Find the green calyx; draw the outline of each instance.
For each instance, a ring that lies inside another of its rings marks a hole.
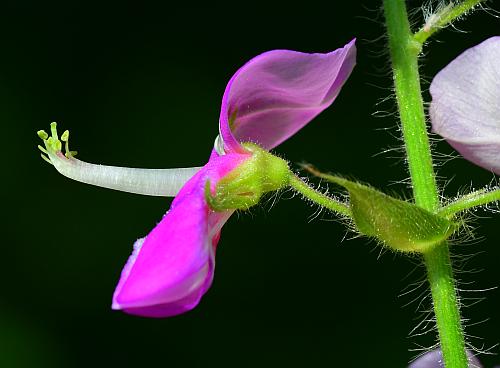
[[[205,187],[205,195],[208,205],[215,211],[222,211],[234,209],[241,209],[245,210],[259,203],[262,196],[266,193],[278,190],[288,185],[290,172],[287,162],[252,143],[244,143],[243,146],[252,153],[250,158],[229,173],[218,182],[215,188],[215,194],[211,189],[211,183],[207,181]]]
[[[371,187],[336,176],[323,174],[310,169],[310,171],[323,178],[343,187],[348,190],[350,198],[350,206],[354,223],[358,231],[364,235],[376,238],[384,245],[397,251],[415,253],[425,253],[448,238],[458,229],[458,224],[446,218],[435,214],[413,204],[387,195]]]

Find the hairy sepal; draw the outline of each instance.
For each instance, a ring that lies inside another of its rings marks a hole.
[[[415,253],[425,253],[448,238],[459,226],[455,223],[448,219],[432,213],[413,204],[387,195],[371,187],[339,177],[329,175],[327,179],[347,189],[350,197],[350,206],[352,213],[352,217],[358,231],[364,235],[375,238],[384,245],[397,251]]]

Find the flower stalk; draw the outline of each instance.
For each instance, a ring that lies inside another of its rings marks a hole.
[[[316,190],[311,187],[302,179],[295,175],[291,174],[289,178],[289,184],[291,188],[313,202],[325,208],[344,217],[352,217],[351,211],[349,205],[345,203],[341,202],[322,193]]]
[[[439,209],[438,214],[445,217],[450,218],[459,213],[476,207],[483,206],[500,201],[500,189],[496,189],[492,190],[482,189],[475,191],[463,196],[458,199]]]
[[[422,44],[415,39],[410,29],[405,2],[405,0],[383,0],[396,95],[410,175],[416,205],[434,213],[438,211],[439,201],[437,189],[425,119],[418,67],[418,57]],[[432,295],[434,308],[444,362],[447,368],[468,368],[463,329],[461,323],[457,296],[450,258],[448,244],[444,241],[423,254]]]
[[[447,26],[464,15],[471,11],[484,0],[465,0],[455,5],[452,1],[447,5],[440,8],[433,14],[429,17],[423,27],[414,34],[414,40],[423,45],[428,38],[441,29]]]

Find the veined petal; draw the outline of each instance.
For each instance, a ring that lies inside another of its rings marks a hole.
[[[254,58],[240,68],[228,83],[223,98],[220,117],[220,132],[227,150],[235,152],[243,152],[238,142],[251,141],[266,149],[273,148],[294,134],[333,102],[355,65],[356,48],[353,40],[342,48],[326,54],[309,54],[286,50],[275,50],[264,53]]]
[[[480,44],[465,51],[439,72],[431,83],[430,90],[432,97],[430,109],[430,114],[433,131],[442,136],[452,146],[467,159],[500,175],[500,36],[488,39]]]
[[[220,157],[213,157],[182,189],[174,200],[170,209],[157,226],[145,238],[138,240],[134,246],[134,251],[124,268],[113,298],[113,309],[120,309],[131,314],[152,317],[167,317],[187,311],[195,307],[204,293],[208,290],[212,281],[215,262],[215,248],[218,242],[220,229],[234,211],[212,212],[205,201],[205,184],[208,179],[213,186],[224,176],[251,156],[244,154],[228,154]]]

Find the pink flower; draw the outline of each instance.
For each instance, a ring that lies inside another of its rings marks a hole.
[[[434,79],[430,87],[432,98],[430,113],[433,131],[442,136],[452,146],[466,158],[478,165],[494,172],[500,175],[500,36],[488,39],[476,46],[465,51],[439,72]]]
[[[291,136],[332,103],[352,70],[355,62],[355,52],[354,41],[343,48],[327,54],[307,54],[284,50],[270,51],[254,58],[240,69],[230,81],[223,96],[219,127],[225,153],[220,155],[214,152],[208,163],[183,187],[173,202],[170,210],[148,236],[136,242],[134,252],[125,267],[113,298],[113,308],[133,314],[154,317],[165,317],[181,313],[195,307],[212,282],[215,263],[215,251],[219,238],[221,228],[233,211],[213,212],[205,200],[204,187],[208,178],[214,187],[218,181],[252,156],[239,142],[253,141],[266,149],[273,148]]]
[[[333,102],[354,67],[356,50],[353,40],[344,47],[326,54],[309,54],[286,50],[274,50],[257,56],[237,71],[228,84],[223,97],[219,125],[220,132],[208,163],[199,170],[143,172],[137,179],[130,170],[118,173],[118,168],[85,166],[89,164],[75,159],[71,153],[63,156],[54,126],[52,139],[44,132],[38,134],[44,139],[49,159],[60,172],[74,179],[111,188],[147,194],[146,186],[151,186],[154,195],[173,194],[182,186],[167,213],[155,228],[145,237],[136,241],[133,252],[125,266],[114,294],[112,308],[136,315],[151,317],[166,317],[182,313],[195,307],[212,283],[215,263],[215,252],[222,226],[236,209],[244,209],[258,202],[261,194],[288,184],[284,179],[273,184],[268,182],[270,176],[257,161],[267,154],[275,159],[287,176],[289,171],[285,161],[270,155],[266,151],[244,142],[253,142],[268,151],[293,135]],[[221,188],[240,187],[244,189],[241,193],[237,192],[232,201],[222,200],[222,208],[211,206],[219,200]],[[100,173],[109,169],[112,174]],[[86,169],[93,173],[82,174]],[[149,175],[151,180],[142,179]],[[249,189],[244,186],[251,182]],[[160,179],[161,185],[155,184]]]

